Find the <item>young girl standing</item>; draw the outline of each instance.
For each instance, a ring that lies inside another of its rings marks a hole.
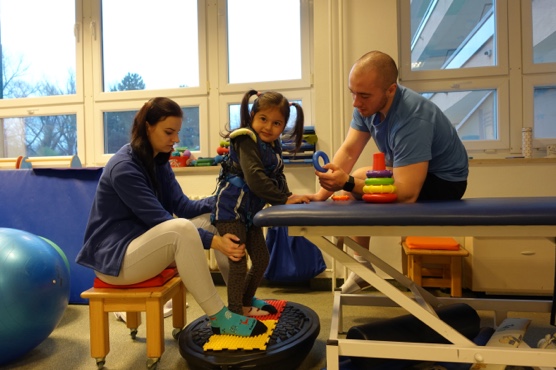
[[[252,224],[253,217],[267,204],[275,205],[310,202],[307,196],[294,195],[289,191],[283,169],[282,151],[280,138],[284,131],[290,115],[290,106],[294,106],[298,114],[292,131],[288,133],[295,144],[295,150],[299,150],[302,140],[304,117],[301,105],[290,102],[281,94],[276,92],[259,93],[251,89],[243,97],[240,109],[240,127],[223,135],[230,140],[229,153],[221,165],[215,205],[212,215],[212,221],[221,235],[229,233],[239,237],[241,243],[245,243],[248,254],[251,260],[251,268],[247,272],[247,255],[239,260],[229,259],[229,272],[227,284],[228,298],[228,307],[232,312],[252,316],[259,316],[276,313],[276,309],[265,301],[255,298],[255,293],[262,279],[269,262],[269,254],[262,229]],[[258,96],[249,110],[249,100],[254,95]]]

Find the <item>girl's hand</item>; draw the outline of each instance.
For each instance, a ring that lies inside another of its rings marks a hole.
[[[286,204],[293,204],[306,203],[310,203],[311,199],[306,195],[296,195],[294,194],[290,196],[287,201]]]
[[[236,236],[228,233],[223,236],[214,235],[210,248],[218,250],[228,257],[231,261],[238,261],[245,256],[245,244]]]

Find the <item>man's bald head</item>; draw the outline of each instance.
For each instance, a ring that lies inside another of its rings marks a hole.
[[[357,60],[353,66],[350,73],[355,74],[367,74],[375,71],[375,73],[377,80],[376,82],[385,88],[393,84],[397,83],[398,75],[398,70],[394,60],[388,55],[382,52],[374,50],[367,53]]]

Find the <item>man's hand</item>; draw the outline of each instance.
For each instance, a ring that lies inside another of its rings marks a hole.
[[[244,242],[240,240],[237,236],[228,233],[223,236],[214,235],[211,245],[212,249],[218,250],[228,257],[231,261],[238,261],[245,256],[245,246]]]
[[[341,190],[349,178],[349,174],[345,172],[339,167],[333,163],[328,163],[322,167],[328,170],[327,172],[323,172],[315,171],[316,176],[319,178],[319,182],[320,186],[326,190],[331,192],[335,192]]]

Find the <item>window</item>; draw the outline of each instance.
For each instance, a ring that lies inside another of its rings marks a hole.
[[[311,86],[309,64],[310,59],[309,35],[310,31],[309,12],[309,1],[305,0],[219,0],[220,14],[227,14],[219,16],[219,54],[226,57],[226,63],[221,63],[220,74],[223,78],[219,85],[220,90],[225,93],[243,93],[249,89],[278,90],[286,95],[289,89],[307,89]]]
[[[124,111],[118,112],[112,111],[103,113],[104,131],[104,144],[105,146],[104,153],[115,153],[124,144],[128,142],[133,120],[138,110],[133,111]],[[191,151],[199,151],[200,147],[199,139],[200,135],[199,124],[199,107],[194,106],[183,108],[183,119],[182,128],[179,135],[179,140],[178,147],[186,147]]]
[[[556,13],[556,2],[549,0],[536,0],[524,7],[525,19],[533,24],[527,29],[532,30],[531,38],[527,44],[531,43],[533,48],[532,58],[534,64],[547,64],[556,62],[556,36],[555,31],[556,27],[554,24],[553,19]]]
[[[447,1],[425,0],[423,1],[411,1],[410,25],[411,29],[411,71],[428,70],[436,70],[481,67],[496,65],[496,46],[493,41],[495,33],[494,6],[492,0],[457,1]]]
[[[548,142],[540,139],[556,139],[555,131],[549,118],[553,108],[549,102],[555,92],[556,56],[556,27],[551,20],[556,12],[556,3],[550,0],[542,0],[515,2],[484,0],[399,0],[400,10],[400,83],[421,93],[437,104],[448,116],[457,130],[468,150],[507,154],[521,152],[521,128],[533,126],[534,146],[539,149]],[[533,76],[541,72],[546,73],[540,81]],[[523,38],[523,46],[514,40]]]
[[[185,114],[178,146],[186,146],[197,156],[211,156],[221,140],[220,132],[228,119],[228,104],[239,103],[244,92],[250,89],[278,90],[291,99],[302,101],[305,107],[311,107],[310,46],[310,0],[287,0],[278,2],[267,0],[162,0],[155,2],[144,0],[56,0],[45,5],[41,0],[0,0],[0,33],[2,65],[0,91],[0,157],[47,155],[79,155],[82,164],[90,166],[104,165],[111,155],[129,140],[129,132],[134,115],[145,102],[156,96],[167,96],[182,105]],[[37,128],[47,128],[58,139],[57,143]],[[268,29],[271,22],[276,33],[257,32],[261,28]]]
[[[227,0],[227,7],[228,12],[227,21],[227,33],[228,69],[229,73],[228,83],[232,84],[268,81],[300,80],[302,76],[301,39],[301,9],[299,0]],[[275,30],[275,32],[268,32],[264,30]]]
[[[553,119],[555,111],[554,100],[556,89],[556,26],[552,20],[556,13],[556,2],[548,0],[536,0],[522,6],[524,29],[524,40],[523,44],[524,54],[524,104],[528,109],[524,110],[524,116],[526,121],[530,122],[529,126],[533,128],[534,141],[541,146],[553,143],[552,139],[556,138],[556,123]]]
[[[76,46],[73,32],[75,21],[75,7],[74,0],[56,0],[55,3],[36,0],[0,0],[0,34],[2,69],[0,76],[0,98],[5,99],[15,99],[45,96],[75,94],[76,64]],[[51,11],[53,7],[57,8],[55,12]]]
[[[77,113],[82,110],[78,106],[71,107],[71,101],[75,102],[78,91],[76,69],[77,62],[74,30],[76,10],[74,0],[58,0],[54,3],[37,0],[24,0],[18,1],[0,0],[0,99],[2,110],[0,117],[0,157],[35,156],[63,156],[77,154],[79,148],[77,136]],[[50,103],[63,101],[67,104],[58,115],[54,110],[39,107],[45,102]],[[17,111],[8,108],[28,106]],[[51,14],[48,18],[44,14]]]
[[[229,110],[228,114],[230,125],[230,129],[235,129],[240,127],[240,108],[241,104],[233,104],[228,106]],[[295,124],[297,117],[297,109],[291,105],[290,110],[290,116],[288,121],[286,124],[285,132],[293,128]],[[296,103],[302,106],[302,101],[298,100],[294,100],[289,103]],[[250,110],[253,104],[249,104]]]
[[[198,13],[196,0],[158,0],[154,3],[149,0],[102,0],[102,15],[101,13],[103,92],[147,89],[149,90],[199,86],[199,58]]]
[[[77,152],[76,121],[76,115],[71,114],[67,115],[49,115],[3,118],[4,150],[5,157],[32,156],[70,156]]]

